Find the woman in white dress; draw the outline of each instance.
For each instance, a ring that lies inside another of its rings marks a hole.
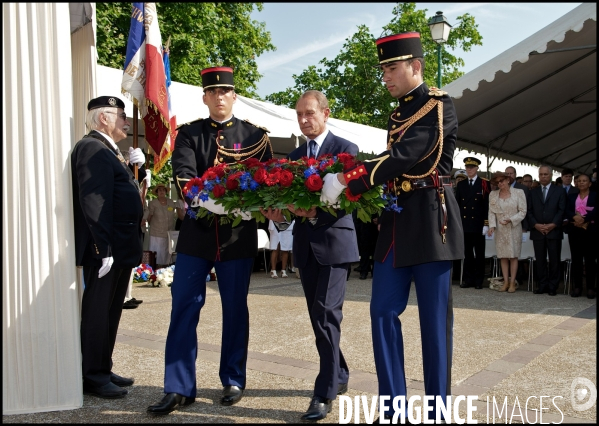
[[[293,231],[294,220],[285,230],[280,224],[278,229],[274,222],[270,219],[268,228],[270,235],[271,265],[270,278],[278,278],[276,267],[280,252],[282,265],[281,272],[281,278],[287,278],[288,276],[286,272],[290,253],[292,249],[293,239],[292,231]]]
[[[488,236],[495,234],[496,256],[500,259],[504,284],[500,291],[516,292],[515,282],[518,266],[518,259],[521,253],[522,241],[522,220],[526,217],[527,209],[526,197],[523,190],[511,187],[513,178],[502,172],[497,172],[491,180],[491,185],[496,185],[499,189],[491,192],[489,196],[489,204],[488,219],[489,225]]]

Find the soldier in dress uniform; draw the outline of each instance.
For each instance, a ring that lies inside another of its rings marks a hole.
[[[459,285],[463,288],[474,287],[482,290],[485,268],[485,235],[488,230],[488,214],[490,186],[489,181],[476,175],[481,161],[474,157],[466,157],[464,161],[467,175],[466,179],[456,185],[456,196],[460,211],[464,235],[465,255],[463,268],[464,274],[464,282]]]
[[[183,220],[176,249],[177,254],[175,276],[171,287],[172,297],[171,321],[166,341],[164,391],[166,395],[159,403],[148,407],[148,412],[155,414],[167,414],[179,407],[194,403],[196,395],[197,326],[206,295],[206,277],[214,266],[217,276],[223,312],[222,342],[219,375],[224,388],[220,403],[229,406],[241,400],[246,384],[246,369],[249,333],[249,316],[247,297],[254,260],[257,254],[257,223],[250,215],[242,214],[244,220],[236,227],[219,223],[219,215],[228,213],[210,199],[199,204],[215,214],[210,217],[196,219],[188,215]],[[272,150],[266,129],[238,119],[231,112],[236,98],[232,69],[228,67],[212,67],[201,71],[204,92],[203,99],[209,110],[209,118],[197,120],[179,127],[172,158],[173,174],[180,197],[184,197],[182,190],[188,180],[202,175],[209,168],[223,162],[228,163],[254,158],[264,162],[272,157]],[[190,206],[191,199],[185,198]]]
[[[370,306],[375,363],[379,387],[379,395],[393,398],[406,395],[402,330],[399,315],[406,309],[412,277],[416,288],[421,330],[425,389],[427,395],[445,398],[450,395],[453,316],[451,298],[451,261],[463,258],[463,237],[458,207],[452,189],[451,174],[458,126],[456,113],[451,99],[446,93],[436,89],[429,89],[423,81],[424,58],[419,33],[409,32],[380,38],[376,41],[380,67],[383,72],[383,81],[391,95],[399,101],[389,120],[387,150],[352,170],[335,175],[326,175],[320,201],[334,204],[346,185],[353,194],[363,193],[375,185],[386,184],[388,191],[397,195],[397,207],[403,208],[400,212],[385,209],[379,218],[380,230],[374,257],[375,261],[371,302]],[[392,413],[393,408],[388,406],[383,411]]]
[[[122,100],[112,96],[102,96],[89,101],[86,125],[90,132],[77,143],[72,151],[71,158],[76,260],[76,265],[83,266],[84,290],[81,309],[81,341],[83,388],[84,393],[110,399],[123,397],[129,392],[122,387],[131,386],[135,381],[131,378],[122,377],[112,372],[112,357],[125,296],[133,267],[139,265],[143,253],[141,223],[143,212],[140,184],[145,178],[146,172],[141,170],[137,181],[116,144],[126,138],[129,127]],[[144,158],[141,149],[137,148],[130,153],[130,163],[143,164]]]

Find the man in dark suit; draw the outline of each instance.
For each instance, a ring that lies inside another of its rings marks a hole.
[[[124,109],[124,102],[117,97],[103,96],[89,101],[86,125],[92,131],[76,144],[71,155],[71,162],[75,235],[76,265],[83,266],[84,288],[81,310],[81,336],[83,392],[105,398],[123,398],[128,392],[122,388],[133,384],[134,380],[119,376],[112,372],[112,356],[126,292],[133,267],[139,265],[143,253],[141,223],[143,211],[139,182],[129,168],[116,144],[127,137],[129,126]],[[137,158],[137,151],[132,157]]]
[[[257,225],[255,220],[242,214],[244,220],[234,228],[230,224],[220,224],[220,215],[227,213],[222,205],[216,205],[211,198],[198,204],[215,214],[199,219],[193,218],[195,207],[191,207],[183,220],[177,244],[176,273],[171,287],[172,299],[171,320],[166,341],[165,354],[164,396],[160,402],[148,407],[147,412],[157,415],[165,415],[178,408],[195,402],[196,392],[197,327],[206,296],[206,277],[214,266],[216,271],[223,312],[222,340],[219,375],[223,388],[220,404],[230,406],[241,400],[246,386],[246,371],[249,335],[249,316],[247,297],[254,260],[258,252]],[[201,176],[212,166],[255,158],[264,162],[272,157],[272,151],[266,129],[238,119],[232,113],[236,99],[232,69],[228,67],[213,67],[202,70],[203,101],[208,107],[210,117],[180,125],[172,157],[173,176],[176,183],[180,198],[184,198],[190,207],[196,203],[181,191],[190,179]]]
[[[306,219],[296,219],[293,231],[293,248],[294,266],[298,268],[320,359],[320,370],[315,382],[314,393],[308,409],[301,419],[305,421],[315,421],[324,419],[331,410],[332,402],[338,394],[346,393],[349,376],[349,370],[339,345],[341,332],[340,327],[343,316],[342,311],[348,273],[351,263],[359,260],[359,256],[356,233],[352,216],[341,210],[337,210],[337,217],[319,208],[314,207],[307,211],[289,206],[291,212]],[[341,153],[357,155],[358,151],[357,145],[330,132],[326,125],[330,112],[327,98],[319,91],[311,90],[304,93],[295,104],[299,127],[308,140],[288,155],[288,160],[297,160],[303,157],[317,158],[325,154],[335,155]],[[284,220],[279,216],[274,216],[265,211],[267,217],[277,221]]]
[[[451,99],[446,93],[437,89],[429,89],[423,81],[424,57],[419,33],[411,32],[383,37],[376,41],[379,65],[382,69],[382,80],[390,94],[397,99],[397,106],[389,117],[387,150],[351,170],[335,175],[326,175],[320,201],[334,205],[342,191],[349,189],[352,194],[360,194],[377,185],[386,184],[386,191],[397,197],[396,206],[403,209],[399,212],[392,207],[383,211],[379,219],[380,231],[377,241],[370,310],[374,356],[380,396],[388,396],[392,402],[398,396],[406,397],[402,327],[400,317],[406,308],[413,279],[416,291],[421,330],[425,395],[444,400],[451,394],[451,378],[453,321],[451,289],[451,268],[453,260],[463,258],[464,246],[460,212],[452,190],[451,177],[458,127],[456,112]],[[435,417],[435,402],[426,416]],[[385,417],[392,416],[395,409],[389,406]]]
[[[566,193],[562,188],[551,184],[552,170],[549,166],[540,166],[539,171],[539,178],[540,186],[531,190],[529,208],[527,213],[530,230],[530,237],[533,242],[537,267],[537,274],[539,285],[538,289],[534,290],[535,294],[547,293],[552,296],[556,295],[560,277],[559,271],[561,250],[563,235],[561,226],[565,212],[566,202]],[[549,258],[549,264],[547,267],[547,258]]]
[[[464,282],[459,285],[463,288],[474,287],[482,290],[485,270],[485,234],[488,229],[488,198],[490,191],[489,182],[485,179],[477,176],[478,167],[482,161],[474,157],[466,157],[464,160],[467,178],[456,185],[456,197],[459,207],[464,235],[465,255],[463,268],[464,274]]]
[[[579,192],[578,188],[572,185],[573,176],[574,174],[573,170],[569,168],[566,168],[562,170],[561,175],[562,181],[562,185],[566,193],[566,195],[573,194],[578,194]]]

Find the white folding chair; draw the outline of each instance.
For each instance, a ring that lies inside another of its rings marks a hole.
[[[528,282],[527,289],[529,292],[534,285],[534,272],[533,263],[535,259],[534,246],[532,241],[529,236],[529,232],[527,232],[528,235],[526,236],[525,241],[522,242],[522,246],[520,255],[518,259],[521,260],[525,260],[529,262]]]
[[[179,234],[179,231],[176,231],[172,230],[174,231],[169,231],[167,232],[168,236],[168,242],[169,260],[169,264],[173,263],[173,255],[176,254],[176,247]]]
[[[494,238],[490,239],[486,238],[485,241],[485,259],[491,259],[491,273],[493,277],[499,277],[499,269],[495,243]]]
[[[262,251],[264,254],[264,263],[267,276],[269,272],[268,270],[268,266],[266,258],[266,251],[271,249],[270,248],[270,244],[269,237],[266,231],[260,228],[257,230],[258,234],[258,252]]]
[[[571,252],[569,242],[569,238],[568,234],[563,233],[563,238],[561,250],[561,256],[560,258],[561,262],[566,262],[566,267],[564,271],[564,294],[570,291],[571,275],[571,267],[572,263],[571,256]]]

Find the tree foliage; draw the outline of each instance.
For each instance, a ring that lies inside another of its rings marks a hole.
[[[263,7],[262,3],[161,3],[156,3],[159,23],[163,45],[171,38],[170,46],[171,80],[192,85],[201,85],[201,69],[212,66],[231,66],[235,71],[236,92],[242,95],[257,98],[256,84],[261,78],[255,58],[264,52],[276,50],[264,23],[249,18],[254,8],[261,11]],[[131,3],[97,3],[97,46],[99,58],[98,63],[113,68],[122,69],[124,65],[131,18]]]
[[[318,66],[310,66],[299,75],[293,75],[295,86],[279,92],[266,96],[266,100],[293,108],[301,93],[310,89],[320,90],[328,97],[333,117],[385,129],[389,113],[395,101],[390,95],[381,81],[381,71],[374,67],[378,62],[375,42],[378,37],[374,37],[366,26],[360,25],[357,32],[346,40],[340,53],[332,61],[325,58],[320,61]],[[431,38],[428,22],[432,15],[427,18],[427,9],[416,10],[416,3],[398,3],[393,10],[393,19],[383,28],[386,35],[410,31],[420,31],[426,66],[423,80],[430,86],[436,86],[437,66],[437,45]],[[467,52],[475,45],[482,45],[482,37],[478,32],[474,17],[467,13],[458,17],[442,50],[442,84],[445,85],[464,74],[459,68],[464,66],[464,61],[450,52],[458,47]]]

